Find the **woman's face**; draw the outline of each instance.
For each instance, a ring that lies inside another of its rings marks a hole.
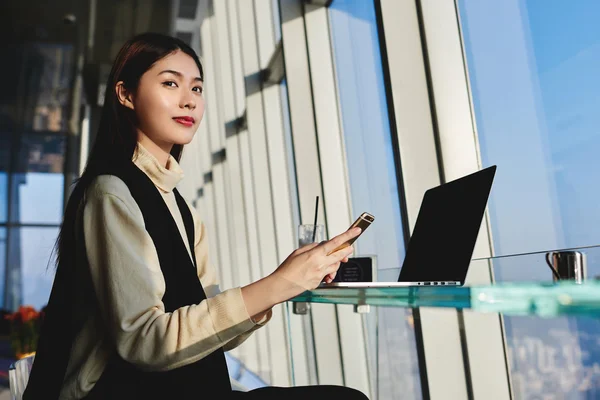
[[[135,111],[137,121],[138,136],[144,135],[161,148],[168,152],[174,144],[183,145],[188,144],[192,139],[203,117],[205,105],[203,94],[203,84],[198,67],[192,57],[179,50],[157,61],[149,70],[142,75],[135,93],[126,94],[127,99],[121,103]],[[138,137],[138,140],[146,138]]]

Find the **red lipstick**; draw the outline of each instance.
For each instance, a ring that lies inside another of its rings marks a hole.
[[[185,116],[181,116],[177,117],[172,118],[177,122],[185,126],[190,127],[194,125],[195,120],[193,117]]]

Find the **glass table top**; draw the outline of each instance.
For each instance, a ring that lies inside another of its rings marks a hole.
[[[501,283],[489,285],[456,287],[418,287],[386,288],[322,288],[305,292],[291,301],[304,302],[401,307],[434,307],[467,309],[478,312],[498,312],[507,315],[535,315],[545,317],[551,317],[568,314],[600,315],[600,282],[594,281],[581,284],[566,281],[554,283],[531,282],[527,283]]]
[[[478,275],[472,272],[483,268],[494,277],[495,283],[479,283],[467,276],[467,285],[460,287],[434,287],[430,286],[385,288],[321,288],[305,292],[291,300],[295,302],[365,305],[414,308],[419,307],[434,307],[464,309],[479,312],[495,312],[507,315],[533,315],[543,317],[551,317],[576,314],[600,317],[600,246],[574,249],[585,253],[587,260],[587,276],[585,281],[579,284],[568,280],[554,282],[550,270],[545,261],[545,252],[532,253],[472,260],[468,273],[473,276]],[[399,269],[378,270],[380,281],[396,281]]]

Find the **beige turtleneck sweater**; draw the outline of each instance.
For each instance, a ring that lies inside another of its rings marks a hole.
[[[155,247],[144,225],[143,215],[124,182],[115,176],[101,175],[87,189],[82,212],[85,248],[93,286],[98,299],[98,309],[84,310],[89,317],[74,343],[61,393],[60,399],[79,399],[86,396],[100,377],[110,356],[116,351],[125,360],[147,370],[165,371],[195,362],[221,347],[226,351],[237,347],[255,330],[264,325],[271,317],[271,311],[258,323],[253,322],[245,306],[240,287],[220,292],[215,270],[209,261],[206,231],[194,208],[190,207],[194,219],[195,235],[194,249],[198,275],[208,298],[200,303],[183,307],[171,313],[166,313],[161,300],[165,291],[165,284]],[[188,251],[189,247],[182,218],[176,202],[173,190],[184,174],[174,158],[170,157],[165,169],[154,156],[139,144],[132,161],[149,176],[161,194],[175,220]]]

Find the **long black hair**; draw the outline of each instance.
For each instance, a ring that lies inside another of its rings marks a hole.
[[[58,399],[70,356],[72,343],[85,321],[85,315],[76,315],[75,311],[80,310],[74,305],[78,300],[74,294],[76,290],[81,291],[81,286],[88,284],[77,280],[76,277],[88,275],[80,270],[76,236],[81,224],[78,214],[86,190],[97,176],[131,162],[137,143],[137,133],[134,112],[120,103],[116,91],[116,84],[121,81],[128,91],[135,93],[142,75],[161,59],[177,51],[181,51],[193,58],[199,69],[201,78],[205,78],[198,55],[186,44],[177,38],[155,33],[145,33],[133,37],[123,45],[116,58],[108,79],[101,118],[98,131],[83,174],[76,182],[67,203],[60,232],[55,247],[57,268],[36,351],[36,358],[23,399]],[[174,145],[170,153],[179,162],[184,145]]]
[[[137,135],[133,111],[120,103],[116,91],[117,82],[121,81],[127,90],[135,93],[142,75],[161,59],[177,51],[181,51],[193,58],[199,69],[201,78],[204,78],[203,68],[195,51],[180,39],[157,33],[143,33],[132,38],[124,44],[117,55],[108,78],[102,113],[94,144],[88,158],[86,167],[82,175],[76,182],[68,201],[59,235],[57,241],[57,267],[65,256],[73,251],[70,246],[74,239],[72,229],[77,215],[77,211],[86,190],[90,183],[110,165],[117,165],[124,162],[128,162],[132,159],[137,142]],[[179,162],[183,149],[183,145],[174,145],[171,151],[172,156]]]

